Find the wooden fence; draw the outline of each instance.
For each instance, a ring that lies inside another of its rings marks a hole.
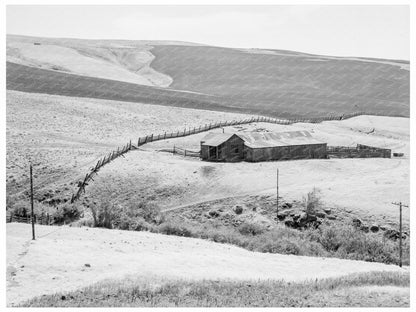
[[[173,148],[167,148],[159,150],[159,151],[164,152],[168,152],[170,153],[182,155],[186,157],[195,157],[199,158],[201,153],[199,152],[201,151],[194,151],[181,148],[177,147],[178,146],[173,146]]]
[[[387,149],[358,144],[356,147],[332,146],[327,146],[327,154],[329,158],[391,158],[391,150]]]
[[[30,215],[26,216],[22,216],[10,214],[11,215],[6,215],[6,223],[16,222],[23,223],[30,223],[33,221],[32,220]],[[43,213],[40,215],[34,215],[34,220],[36,224],[46,225],[50,225],[53,224],[53,219],[49,214],[45,214]]]
[[[102,158],[98,160],[96,165],[86,174],[85,178],[77,183],[78,190],[71,196],[71,203],[72,203],[79,199],[84,192],[85,194],[85,188],[93,178],[103,166],[109,163],[113,160],[123,155],[129,151],[147,143],[168,139],[188,136],[218,128],[252,123],[255,122],[262,122],[286,125],[289,125],[295,123],[319,123],[323,121],[337,120],[341,120],[365,114],[364,112],[356,112],[347,114],[337,115],[334,114],[322,117],[289,119],[281,119],[269,117],[259,116],[236,121],[229,121],[206,124],[202,126],[182,130],[169,133],[165,132],[157,135],[152,134],[141,137],[138,138],[136,146],[131,141],[121,148],[111,152]]]

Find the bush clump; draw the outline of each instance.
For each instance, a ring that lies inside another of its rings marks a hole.
[[[248,235],[255,236],[263,233],[267,230],[266,229],[265,227],[258,224],[245,222],[238,227],[238,231],[242,234],[244,235]]]
[[[185,237],[195,237],[195,236],[191,228],[184,225],[171,222],[167,222],[160,225],[157,229],[158,233],[160,233],[168,235],[173,235]]]
[[[94,226],[98,227],[115,228],[125,230],[149,230],[152,226],[160,224],[164,222],[164,217],[158,206],[152,203],[147,203],[140,201],[131,200],[124,204],[123,205],[114,203],[109,200],[104,200],[95,205],[91,205],[90,208],[94,222]]]
[[[320,190],[317,188],[313,188],[313,190],[312,191],[308,193],[306,197],[303,197],[303,203],[306,215],[315,215],[318,209],[322,208],[321,194]]]

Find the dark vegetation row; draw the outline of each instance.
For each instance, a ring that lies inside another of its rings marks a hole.
[[[405,292],[393,293],[386,292],[376,294],[360,291],[358,287],[373,286],[386,286],[409,287],[410,281],[409,274],[394,272],[371,272],[351,275],[344,277],[302,282],[291,283],[280,281],[178,281],[166,282],[157,287],[144,286],[139,283],[130,283],[126,284],[121,281],[110,281],[96,284],[86,288],[70,292],[53,294],[35,298],[23,303],[20,307],[377,307],[410,307],[409,294]]]
[[[90,204],[88,208],[84,208],[81,204],[65,204],[50,217],[53,224],[73,223],[73,226],[84,226],[137,231],[148,231],[162,234],[205,239],[220,243],[235,245],[251,251],[321,257],[332,257],[390,264],[399,264],[399,247],[397,235],[392,236],[390,231],[374,233],[370,231],[365,231],[352,222],[337,221],[325,222],[317,226],[316,222],[302,227],[296,227],[286,226],[286,222],[281,221],[273,227],[268,227],[254,223],[246,222],[236,225],[225,225],[220,222],[211,222],[201,223],[188,220],[179,220],[164,213],[154,204],[131,200],[122,204],[113,204],[109,199],[104,199],[95,205]],[[403,265],[410,265],[410,248],[409,235],[403,241]],[[20,202],[9,207],[9,211],[17,215],[27,214],[28,209]],[[312,215],[310,204],[304,213]]]

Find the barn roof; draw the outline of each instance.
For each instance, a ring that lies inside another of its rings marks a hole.
[[[324,142],[317,140],[307,131],[292,131],[288,132],[281,132],[277,133],[267,132],[239,132],[238,135],[240,137],[245,141],[245,145],[251,148],[262,148],[284,146],[304,145],[319,144],[324,144]]]
[[[218,146],[227,141],[234,135],[236,134],[234,133],[213,133],[211,132],[201,139],[201,143],[204,145],[213,146]]]
[[[208,133],[201,141],[202,145],[214,146],[218,146],[227,141],[235,134],[243,140],[245,145],[251,148],[262,148],[284,146],[304,145],[319,144],[324,144],[324,142],[317,140],[307,131],[291,131],[289,132],[280,132],[276,133],[270,132],[249,132],[227,133]]]

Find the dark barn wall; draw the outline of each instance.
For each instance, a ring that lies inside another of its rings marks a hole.
[[[265,161],[276,160],[285,160],[304,159],[323,158],[327,158],[326,147],[326,143],[321,144],[302,145],[290,146],[273,147],[261,148],[255,148],[245,147],[245,160],[253,162]]]
[[[205,145],[204,146],[201,142],[201,159],[204,160],[208,160],[209,158],[209,146]]]
[[[234,134],[230,139],[221,144],[217,147],[208,146],[201,143],[201,157],[203,160],[216,161],[225,161],[229,162],[240,161],[244,159],[244,142],[241,138]],[[210,150],[215,153],[210,155]]]

